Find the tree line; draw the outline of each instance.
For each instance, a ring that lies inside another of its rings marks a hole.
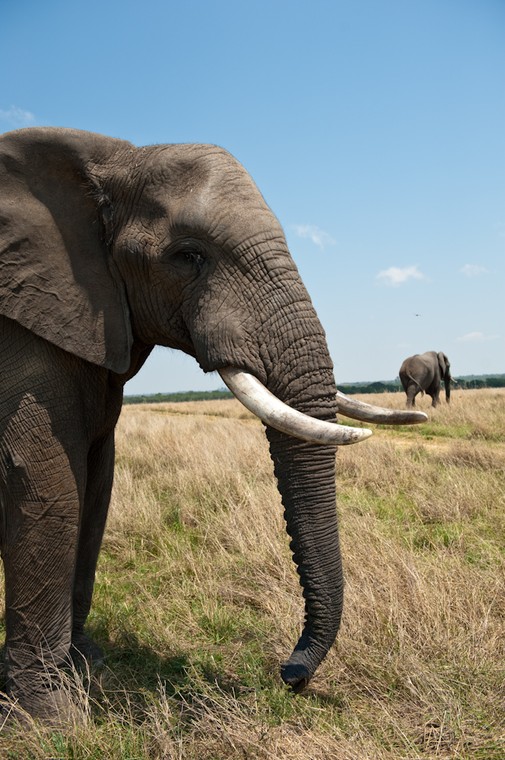
[[[365,383],[339,384],[339,390],[348,395],[369,393],[368,394],[391,392],[398,392],[403,390],[399,380],[392,381]],[[501,375],[489,376],[469,376],[452,378],[453,387],[464,390],[469,389],[496,388],[505,387],[505,374]]]
[[[123,404],[133,404],[171,402],[181,402],[207,400],[224,399],[234,398],[231,392],[224,388],[219,390],[209,391],[188,391],[169,393],[146,394],[134,395],[125,395]]]

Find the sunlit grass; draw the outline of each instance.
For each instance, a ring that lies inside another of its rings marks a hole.
[[[41,727],[0,735],[0,757],[63,758],[199,759],[256,758],[363,760],[445,758],[496,760],[505,756],[505,392],[500,390],[454,391],[451,405],[431,410],[426,396],[417,405],[431,416],[428,423],[410,428],[378,427],[368,442],[339,450],[337,461],[341,538],[346,580],[345,612],[339,637],[304,696],[294,697],[279,683],[279,666],[297,639],[304,613],[301,592],[289,549],[267,446],[261,425],[234,400],[125,407],[118,427],[116,479],[110,517],[99,565],[90,631],[108,653],[106,667],[92,678],[86,698],[91,714],[85,726],[58,733]],[[387,406],[404,406],[404,393],[360,398]]]

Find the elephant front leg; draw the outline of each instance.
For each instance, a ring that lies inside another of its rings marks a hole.
[[[427,390],[427,394],[431,397],[432,401],[431,405],[434,409],[435,408],[439,405],[440,397],[440,388],[435,385],[433,385]]]
[[[70,428],[64,424],[59,436],[54,432],[58,421],[28,392],[20,402],[15,413],[9,415],[0,444],[0,468],[1,546],[5,577],[6,625],[5,659],[7,693],[27,712],[50,723],[59,724],[78,716],[69,686],[69,679],[62,672],[69,664],[72,610],[72,592],[76,555],[81,497],[84,491],[85,473],[80,452],[64,446],[62,432]]]
[[[90,610],[95,578],[96,566],[104,532],[112,488],[114,460],[114,435],[112,433],[103,440],[93,446],[88,457],[88,473],[77,555],[77,559],[73,592],[73,617],[71,654],[76,667],[81,668],[85,662],[94,665],[101,665],[103,661],[103,650],[83,631]]]
[[[73,567],[73,550],[77,536],[76,526],[63,525],[69,518],[48,518],[44,520],[44,530],[40,531],[36,519],[29,521],[16,544],[4,556],[6,592],[6,685],[9,696],[18,701],[21,707],[34,716],[52,722],[64,721],[75,712],[68,688],[64,685],[61,670],[69,665],[71,625],[71,582]],[[47,549],[47,532],[60,536],[57,544]]]
[[[67,494],[63,500],[55,494],[47,493],[34,500],[27,498],[9,506],[10,532],[16,532],[3,546],[6,595],[6,640],[5,653],[7,693],[27,712],[50,723],[59,724],[78,715],[62,670],[68,666],[71,635],[71,609],[72,585],[78,529],[79,504],[77,494]]]

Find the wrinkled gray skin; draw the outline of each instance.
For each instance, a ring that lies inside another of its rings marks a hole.
[[[450,370],[450,363],[448,357],[442,352],[429,351],[422,354],[417,354],[404,360],[399,371],[400,379],[407,398],[406,404],[408,408],[415,406],[415,398],[418,393],[426,392],[432,399],[432,406],[436,407],[439,403],[441,383],[444,380],[446,403],[450,402],[450,385],[451,381]]]
[[[92,597],[96,564],[108,510],[113,477],[115,425],[121,408],[124,383],[136,374],[156,344],[179,349],[195,357],[205,373],[232,365],[252,373],[283,401],[313,417],[334,421],[336,412],[335,385],[325,335],[287,247],[283,231],[247,172],[225,150],[209,145],[164,145],[138,148],[121,140],[75,130],[39,128],[10,132],[0,138],[0,458],[1,548],[6,582],[6,690],[28,712],[53,722],[72,713],[68,698],[58,685],[57,673],[77,650],[88,659],[100,659],[100,650],[83,632]],[[342,612],[343,583],[335,504],[335,446],[304,443],[267,427],[266,432],[305,600],[305,622],[300,640],[281,671],[284,681],[298,691],[309,681],[336,637]]]

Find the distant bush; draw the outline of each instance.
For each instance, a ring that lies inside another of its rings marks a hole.
[[[124,404],[132,404],[159,403],[170,402],[172,403],[194,401],[213,400],[228,399],[233,398],[231,392],[225,389],[221,389],[213,391],[190,391],[171,393],[162,393],[143,395],[133,395],[124,397]]]
[[[505,375],[500,375],[496,376],[492,376],[488,377],[484,376],[478,377],[465,377],[457,379],[457,387],[463,389],[495,388],[505,387]]]
[[[391,392],[397,392],[403,389],[398,381],[385,382],[377,381],[370,383],[366,383],[338,384],[338,387],[341,392],[347,395],[360,394],[373,394]]]
[[[367,383],[338,384],[339,390],[347,395],[360,394],[373,394],[389,392],[398,392],[403,390],[400,382],[397,380],[383,382],[379,381]],[[462,390],[469,389],[492,388],[498,388],[505,387],[505,374],[501,375],[487,376],[468,376],[453,378],[455,387]]]

